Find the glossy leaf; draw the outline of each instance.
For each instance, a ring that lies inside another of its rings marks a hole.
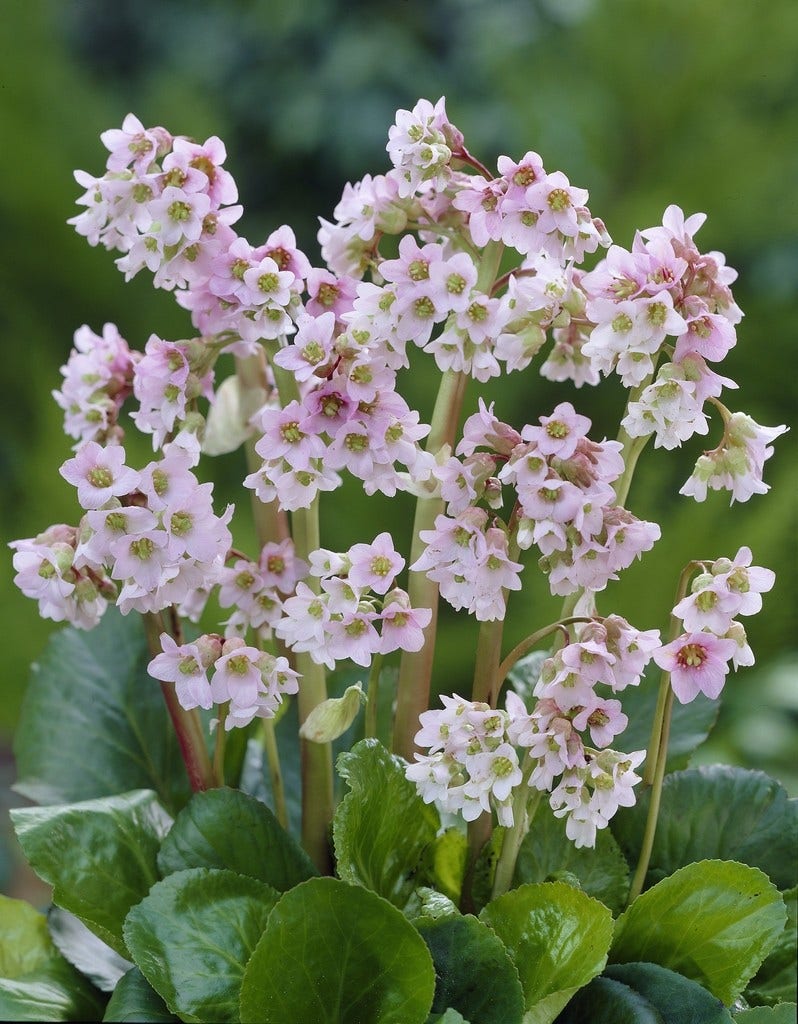
[[[414,921],[420,918],[434,919],[459,916],[460,912],[455,903],[446,896],[431,887],[419,886],[414,890],[408,903],[404,909],[405,916]]]
[[[430,950],[437,978],[432,1013],[442,1013],[450,1007],[460,1012],[466,1019],[478,1021],[482,1024],[519,1024],[525,1009],[524,996],[517,971],[507,950],[494,932],[486,925],[469,915],[416,921],[416,926]]]
[[[175,873],[155,885],[148,896],[130,911],[124,927],[125,940],[137,965],[148,982],[164,1000],[169,1010],[185,1020],[237,1021],[239,992],[245,967],[262,934],[279,894],[264,882],[223,869],[196,868]]]
[[[467,865],[468,847],[466,834],[458,828],[448,828],[436,837],[429,854],[430,870],[435,885],[454,902],[459,902]]]
[[[536,884],[525,884],[488,903],[479,918],[491,927],[506,946],[518,970],[528,1012],[524,1019],[531,1024],[549,1024],[577,990],[601,972],[605,964],[612,935],[612,918],[610,910],[594,899],[563,882],[548,882]]]
[[[56,949],[49,934],[45,916],[25,902],[0,895],[0,1021],[97,1021],[102,1014],[104,1001],[100,994]]]
[[[786,912],[780,894],[760,870],[735,862],[703,861],[686,866],[641,895],[617,921],[610,957],[613,963],[644,961],[660,964],[696,981],[725,1003],[731,1005],[776,943],[784,927]]]
[[[798,947],[798,889],[793,889],[783,894],[787,912],[787,921],[775,947],[768,956],[751,982],[745,996],[750,1003],[774,1004],[780,1002],[798,1002],[798,994],[796,990],[796,951]]]
[[[738,1024],[794,1024],[798,1018],[798,1007],[794,1001],[790,1003],[782,1003],[773,1007],[754,1007],[735,1014],[733,1019]]]
[[[304,1021],[324,1024],[425,1024],[435,990],[435,974],[430,954],[421,936],[394,906],[365,888],[327,877],[310,879],[284,894],[271,914],[264,933],[247,966],[241,990],[241,1021],[267,1024]]]
[[[656,1008],[643,996],[625,984],[602,975],[594,979],[585,987],[576,993],[556,1020],[556,1024],[665,1024],[665,1020]]]
[[[133,967],[132,963],[120,955],[100,939],[75,916],[59,907],[54,906],[48,911],[47,922],[50,935],[55,945],[62,955],[98,988],[104,992],[112,992],[123,975]]]
[[[164,1001],[145,979],[138,967],[132,967],[118,982],[106,1009],[103,1021],[139,1024],[168,1024],[181,1020],[169,1011]]]
[[[623,906],[629,886],[629,868],[609,829],[598,830],[595,848],[578,848],[566,837],[564,820],[556,818],[547,803],[542,800],[519,852],[514,879],[515,885],[556,879],[563,871],[573,875],[586,893],[598,899],[615,912],[619,912]]]
[[[88,632],[70,626],[53,635],[32,673],[14,743],[19,779],[14,789],[40,804],[71,803],[143,788],[154,790],[168,809],[175,812],[190,795],[187,777],[159,684],[145,672],[149,654],[140,615],[122,616],[114,606],[107,610],[98,626]]]
[[[675,972],[656,964],[641,962],[607,966],[604,975],[629,987],[644,997],[660,1014],[665,1024],[732,1024],[731,1016],[721,1001],[713,996],[699,984]]]
[[[351,789],[338,807],[334,816],[333,834],[338,873],[342,880],[362,885],[384,897],[400,909],[405,907],[418,880],[416,876],[428,849],[435,840],[439,822],[437,810],[422,801],[413,783],[405,778],[403,760],[392,755],[375,739],[360,741],[351,751],[340,756],[337,763],[338,771]]]
[[[68,805],[15,809],[10,812],[21,847],[34,871],[53,887],[53,901],[72,913],[121,956],[126,957],[127,952],[122,936],[122,926],[129,909],[142,899],[159,876],[156,863],[157,851],[171,821],[152,791],[139,791]]]
[[[281,892],[318,873],[297,842],[283,829],[268,807],[253,797],[239,791],[225,788],[196,794],[177,817],[158,854],[158,866],[163,876],[185,869],[197,867],[226,868],[264,881]]]
[[[762,869],[781,890],[798,884],[798,801],[789,799],[782,785],[761,772],[721,765],[713,765],[675,773],[665,778],[648,879],[649,884],[671,874],[683,865],[705,859],[735,860]],[[644,795],[635,807],[623,810],[614,817],[611,828],[631,863],[636,861],[642,838],[649,801]]]

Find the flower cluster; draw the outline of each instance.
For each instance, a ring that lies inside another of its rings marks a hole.
[[[112,597],[122,612],[155,612],[171,605],[185,605],[186,614],[196,612],[195,598],[215,584],[232,542],[228,526],[233,510],[231,505],[220,518],[212,509],[212,483],[200,484],[192,470],[198,454],[187,438],[188,449],[175,442],[164,448],[162,458],[150,462],[140,472],[125,465],[125,449],[120,445],[103,446],[88,440],[61,468],[62,476],[77,488],[78,503],[86,510],[78,528],[54,527],[38,537],[15,542],[14,567],[19,571],[15,581],[25,595],[38,599],[42,616],[60,621],[65,619],[82,628],[93,628]]]
[[[274,633],[296,653],[307,652],[313,661],[333,669],[337,661],[347,658],[367,668],[376,654],[383,655],[398,650],[419,651],[424,643],[423,631],[431,621],[432,611],[426,608],[412,608],[407,593],[394,585],[395,578],[404,566],[404,560],[395,550],[389,533],[382,533],[370,544],[355,544],[344,554],[321,549],[311,552],[310,574],[320,580],[318,591],[304,582],[298,583],[294,594],[283,603],[283,617],[275,624]]]
[[[424,712],[420,717],[421,728],[415,738],[418,746],[429,748],[429,755],[416,754],[416,761],[406,767],[406,777],[414,782],[426,804],[436,802],[441,809],[453,813],[460,813],[466,821],[472,821],[493,806],[502,825],[513,826],[512,790],[522,782],[522,774],[516,751],[506,737],[510,720],[507,712],[493,709],[486,703],[467,701],[455,694],[451,697],[442,696],[443,709]]]
[[[505,712],[457,697],[442,697],[443,710],[424,712],[415,742],[430,753],[417,755],[405,772],[425,800],[471,820],[493,805],[501,824],[513,826],[512,791],[524,783],[546,794],[556,816],[566,818],[566,833],[576,846],[594,846],[597,829],[605,828],[618,807],[634,804],[633,787],[641,778],[633,771],[645,758],[645,750],[624,754],[608,746],[628,725],[619,701],[600,692],[602,687],[614,693],[638,684],[647,663],[660,646],[658,630],[638,631],[618,615],[584,625],[576,641],[566,645],[544,663],[534,694],[537,700],[530,713],[516,692],[507,692]],[[527,751],[522,769],[517,750]],[[586,743],[581,733],[589,733],[592,746]]]
[[[298,690],[299,675],[291,669],[286,657],[277,657],[246,644],[240,637],[224,639],[212,634],[203,634],[195,642],[179,644],[166,632],[160,636],[162,653],[155,656],[148,665],[149,674],[160,681],[174,683],[177,699],[184,709],[202,708],[210,709],[214,704],[227,707],[224,720],[225,730],[248,725],[255,718],[273,718],[285,695],[295,694]]]
[[[673,608],[673,615],[682,621],[685,632],[654,654],[654,659],[661,668],[669,673],[674,694],[681,703],[691,703],[700,692],[711,698],[717,698],[723,688],[730,663],[734,668],[753,665],[755,659],[748,643],[744,626],[734,620],[735,616],[756,614],[762,607],[761,594],[770,590],[775,582],[775,574],[769,569],[751,565],[753,555],[748,547],[741,547],[733,560],[722,558],[704,566],[705,570],[692,581],[691,592]]]

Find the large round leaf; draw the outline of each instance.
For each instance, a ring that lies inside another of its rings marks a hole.
[[[435,990],[435,974],[430,954],[421,936],[396,908],[367,889],[330,878],[314,878],[283,894],[271,915],[263,935],[246,969],[241,991],[241,1020],[266,1024],[399,1024],[423,1024],[427,1019]]]
[[[625,984],[640,994],[659,1011],[665,1024],[732,1024],[731,1016],[722,1002],[697,983],[660,965],[642,962],[610,965],[605,970],[605,976]]]
[[[754,1007],[735,1014],[734,1021],[738,1024],[794,1024],[798,1018],[796,1003],[782,1003],[773,1007]]]
[[[56,906],[52,906],[48,912],[47,919],[48,927],[52,940],[62,955],[98,988],[104,992],[112,992],[123,975],[133,967],[132,963],[117,953],[99,938],[74,915]]]
[[[279,891],[283,891],[318,873],[315,867],[301,848],[281,826],[269,808],[255,798],[240,791],[224,788],[196,794],[177,817],[158,854],[158,866],[164,876],[184,869],[198,867],[226,868],[264,881]]]
[[[746,993],[748,1000],[752,1003],[775,1004],[781,1002],[795,1002],[798,997],[796,978],[796,951],[798,947],[798,890],[794,888],[783,894],[787,912],[787,921],[776,945],[768,956],[751,982]]]
[[[278,893],[265,883],[227,870],[198,868],[175,873],[154,886],[148,896],[130,911],[124,926],[124,936],[130,952],[145,978],[164,1000],[170,1010],[185,1020],[237,1021],[239,992],[245,966],[262,933],[269,915],[278,898]]]
[[[27,903],[0,895],[0,1021],[97,1021],[102,1013],[103,999],[97,991],[56,949],[48,932],[46,918]]]
[[[649,881],[657,881],[686,864],[704,859],[735,860],[761,868],[781,890],[798,884],[798,801],[789,799],[782,785],[762,772],[721,765],[713,765],[675,773],[665,778],[649,872]],[[612,828],[627,856],[635,860],[642,841],[649,800],[645,797],[634,807],[623,811],[613,819]]]
[[[514,884],[555,880],[558,873],[567,872],[575,877],[584,891],[602,902],[617,913],[622,909],[629,887],[629,867],[608,828],[597,831],[595,848],[577,848],[565,833],[565,820],[556,818],[547,803],[542,802],[535,815],[529,830],[521,845],[515,869]]]
[[[103,1021],[126,1024],[170,1024],[180,1019],[170,1013],[163,1000],[148,983],[137,967],[132,967],[118,982],[106,1008]]]
[[[140,901],[159,877],[156,863],[157,851],[171,821],[151,791],[139,791],[75,804],[15,809],[10,812],[20,844],[30,864],[39,876],[53,886],[53,901],[72,913],[122,957],[128,956],[122,935],[123,922],[130,908]]]
[[[760,870],[736,862],[704,861],[686,866],[638,897],[616,923],[611,959],[615,963],[646,961],[662,965],[698,982],[726,1004],[731,1004],[740,993],[777,941],[784,927],[786,912],[780,894]]]
[[[536,884],[525,884],[495,899],[484,908],[480,916],[497,934],[509,951],[518,970],[529,1014],[524,1020],[538,1024],[552,1021],[576,991],[601,972],[605,964],[613,930],[612,916],[608,908],[565,882],[547,882]]]
[[[437,979],[432,1013],[441,1013],[450,1007],[456,1009],[468,1020],[478,1021],[482,1024],[519,1024],[524,1013],[524,996],[517,971],[503,943],[489,927],[470,915],[433,919],[420,919],[414,923],[431,951]]]
[[[414,784],[405,777],[403,761],[392,755],[376,740],[370,739],[359,742],[351,752],[342,754],[337,761],[338,772],[351,788],[335,813],[333,833],[338,873],[341,879],[367,887],[403,909],[418,881],[415,876],[425,853],[435,840],[439,822],[437,810],[422,801]]]
[[[664,1019],[657,1009],[643,996],[627,985],[602,975],[594,979],[585,987],[576,993],[556,1020],[556,1024],[665,1024]]]
[[[114,606],[108,609],[97,627],[88,633],[69,626],[52,636],[30,679],[14,744],[19,776],[16,789],[37,803],[50,804],[80,801],[145,788],[154,790],[172,812],[184,804],[190,793],[185,769],[159,684],[147,674],[148,650],[140,615],[122,616]]]

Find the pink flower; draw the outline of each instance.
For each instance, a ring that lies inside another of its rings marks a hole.
[[[93,441],[87,441],[78,451],[75,457],[66,461],[60,468],[59,472],[65,480],[77,487],[79,504],[86,509],[99,509],[111,498],[124,496],[136,489],[139,481],[139,473],[125,466],[125,449],[120,445],[114,445],[104,448]]]
[[[700,692],[712,699],[717,698],[723,688],[729,667],[728,663],[735,653],[738,646],[734,640],[718,638],[711,633],[702,631],[685,634],[654,652],[653,659],[664,670],[670,673],[671,686],[681,704],[691,703]]]
[[[175,691],[180,705],[187,710],[197,707],[208,709],[214,706],[210,683],[207,678],[207,666],[203,664],[203,659],[199,647],[193,643],[178,645],[173,638],[166,633],[162,633],[160,639],[163,652],[151,660],[147,667],[148,673],[154,678],[162,681],[175,683]]]
[[[385,595],[391,588],[394,580],[405,564],[404,558],[396,552],[391,535],[387,532],[383,532],[370,544],[354,544],[347,553],[351,563],[348,575],[349,582],[354,586],[363,589],[370,589],[377,593]]]

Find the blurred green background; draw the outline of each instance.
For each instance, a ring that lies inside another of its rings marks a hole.
[[[795,350],[798,315],[798,7],[793,0],[644,0],[208,0],[200,4],[186,0],[5,0],[0,48],[0,116],[4,145],[0,207],[5,242],[0,285],[5,400],[1,404],[2,540],[35,535],[53,522],[77,520],[73,493],[56,472],[70,450],[51,397],[77,327],[114,321],[131,344],[141,348],[151,332],[178,339],[191,327],[168,293],[153,291],[145,273],[126,285],[105,250],[91,248],[64,223],[75,211],[74,167],[101,174],[105,156],[98,135],[133,110],[145,123],[200,138],[222,136],[246,211],[237,229],[256,244],[279,223],[290,223],[313,263],[320,262],[315,236],[318,215],[329,217],[346,181],[388,169],[384,145],[396,109],[445,94],[449,114],[483,162],[533,149],[590,193],[590,206],[619,244],[630,246],[635,228],[657,224],[669,202],[710,216],[698,239],[703,250],[721,249],[741,276],[734,293],[747,316],[722,371],[741,383],[741,393],[726,400],[768,426],[790,422],[796,407]],[[704,444],[697,437],[678,452],[646,451],[629,502],[636,514],[662,523],[662,542],[600,599],[601,611],[620,610],[642,629],[665,625],[680,567],[690,558],[733,555],[743,542],[779,576],[762,615],[746,623],[759,664],[731,679],[717,729],[698,760],[721,759],[769,769],[797,793],[798,666],[796,556],[798,469],[792,435],[786,435],[765,471],[773,492],[732,508],[722,494],[698,505],[676,493]],[[518,427],[569,398],[594,419],[594,436],[615,436],[624,396],[613,384],[578,392],[541,380],[533,370],[480,389]],[[29,666],[53,629],[12,586],[9,554],[0,584],[5,637],[0,727],[5,764]],[[412,508],[406,500],[364,499],[355,485],[324,501],[323,542],[331,547],[369,538],[388,523],[406,540]],[[475,624],[447,613],[436,684],[442,691],[468,690]],[[532,570],[522,597],[513,599],[506,632],[508,646],[556,614],[557,606]],[[232,455],[209,470],[226,499],[233,496],[244,465]],[[436,381],[423,369],[407,382],[411,399],[427,418]],[[241,503],[239,543],[248,544],[247,503]]]

